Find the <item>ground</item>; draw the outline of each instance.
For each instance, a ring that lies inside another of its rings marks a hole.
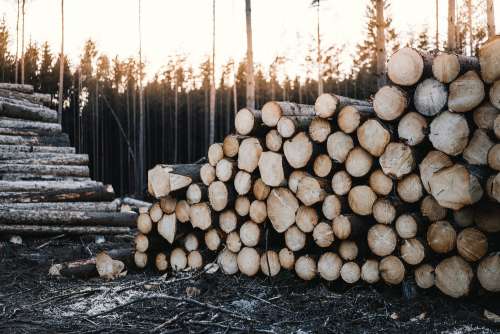
[[[442,332],[447,333],[500,333],[500,327],[484,319],[483,314],[485,307],[494,309],[499,296],[476,296],[461,300],[447,298],[434,291],[420,291],[410,300],[403,298],[400,289],[382,285],[370,286],[359,284],[352,287],[316,281],[305,283],[285,272],[273,279],[244,277],[239,275],[229,277],[221,273],[185,272],[161,276],[153,271],[129,271],[126,277],[111,281],[98,279],[53,278],[47,275],[50,265],[55,262],[88,257],[99,249],[130,245],[130,240],[117,239],[96,245],[92,240],[78,239],[53,239],[48,245],[45,240],[26,240],[24,245],[13,245],[6,242],[0,243],[0,333],[98,333],[140,333],[144,332],[165,333],[348,333],[373,333],[377,332],[404,333]]]

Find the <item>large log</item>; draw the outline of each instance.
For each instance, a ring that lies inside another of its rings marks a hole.
[[[395,52],[390,58],[387,65],[387,73],[390,80],[397,85],[406,86],[411,86],[417,83],[421,79],[423,75],[431,69],[432,60],[430,56],[427,54],[420,53],[414,49],[408,47],[404,47]]]
[[[0,145],[0,153],[27,153],[31,152],[36,153],[47,153],[70,154],[75,154],[75,147],[63,147],[43,146],[21,145]]]
[[[353,140],[350,135],[345,134],[341,131],[337,131],[329,136],[327,142],[327,152],[334,162],[344,163],[350,151],[354,148],[354,144]]]
[[[471,283],[474,276],[473,270],[467,262],[458,256],[453,256],[440,262],[435,269],[435,283],[438,289],[443,293],[451,297],[456,298],[463,297],[469,293]]]
[[[88,165],[89,159],[87,154],[73,154],[55,153],[19,152],[15,153],[11,152],[0,152],[0,164],[27,164],[50,165]]]
[[[284,160],[282,155],[278,153],[268,151],[262,153],[259,160],[258,165],[261,178],[264,183],[269,186],[274,187],[282,186],[286,182],[285,175]]]
[[[498,65],[500,62],[500,36],[495,36],[497,37],[492,38],[480,47],[478,55],[481,69],[481,74],[482,78],[486,83],[490,84],[499,79],[500,79],[500,68]]]
[[[36,105],[44,104],[47,105],[51,103],[51,95],[47,94],[36,93],[30,94],[0,88],[0,97],[7,99],[12,102],[23,102]]]
[[[0,110],[0,115],[2,116],[38,121],[53,123],[58,123],[57,111],[42,106],[28,105],[8,102],[4,101],[0,101],[3,107]]]
[[[58,134],[49,136],[25,135],[0,135],[0,145],[20,145],[43,146],[70,146],[70,143],[68,135],[64,133],[60,133]]]
[[[390,143],[383,154],[379,159],[379,162],[383,172],[387,175],[398,179],[412,172],[415,166],[415,160],[412,151],[410,147],[402,143]]]
[[[7,174],[19,174],[46,175],[59,176],[82,177],[89,177],[89,168],[86,166],[79,166],[57,165],[38,165],[11,163],[0,163],[0,176]]]
[[[37,203],[0,203],[0,211],[5,210],[40,210],[47,211],[45,210],[56,211],[68,211],[91,212],[118,212],[118,203],[114,202],[59,202]]]
[[[262,120],[265,125],[269,127],[273,127],[277,126],[278,122],[282,116],[305,116],[314,117],[315,113],[314,106],[294,103],[290,102],[284,102],[270,101],[265,104],[262,108]]]
[[[49,226],[27,225],[8,225],[0,224],[0,232],[18,235],[58,235],[62,234],[77,235],[85,235],[94,234],[98,235],[115,234],[119,234],[130,235],[131,231],[129,227],[94,226]]]
[[[3,82],[1,83],[0,84],[0,89],[15,91],[28,94],[32,94],[34,93],[34,89],[33,85],[24,84],[10,83]]]
[[[291,139],[287,140],[283,145],[283,151],[286,158],[288,162],[292,167],[297,169],[305,167],[309,161],[313,153],[313,145],[310,139],[304,132],[300,132]]]
[[[200,170],[202,166],[201,164],[183,164],[179,165],[157,165],[148,171],[148,191],[153,197],[158,198],[166,196],[172,192],[189,186],[191,183],[200,181]]]
[[[480,68],[478,59],[475,57],[471,57],[449,53],[443,52],[434,57],[432,65],[432,71],[435,78],[441,82],[447,84],[451,82],[457,78],[460,73],[464,73],[470,70],[474,70],[479,71]]]
[[[357,130],[357,137],[360,145],[373,156],[378,157],[382,155],[386,147],[389,143],[391,139],[391,134],[382,123],[375,119],[369,119],[362,124]]]
[[[322,94],[316,99],[314,107],[317,116],[324,118],[331,118],[336,112],[341,110],[345,107],[350,106],[369,107],[371,106],[369,102],[350,98],[329,93]]]
[[[400,117],[405,111],[407,107],[408,103],[408,99],[407,95],[404,91],[399,88],[395,86],[385,86],[379,89],[375,95],[373,103],[374,110],[378,117],[383,120],[387,121],[391,121],[396,119]]]
[[[439,113],[445,106],[448,100],[448,91],[446,86],[437,80],[430,78],[421,82],[417,87],[413,98],[415,107],[420,114],[427,116],[433,116]]]
[[[267,199],[267,210],[268,216],[274,228],[278,233],[282,233],[295,223],[295,215],[299,206],[298,200],[290,190],[286,188],[273,188],[271,191]]]
[[[468,112],[479,106],[484,99],[485,95],[485,90],[483,82],[479,76],[475,71],[469,71],[464,74],[451,83],[449,87],[448,107],[451,111],[458,112]]]
[[[431,178],[434,174],[442,169],[448,167],[452,167],[453,163],[449,157],[444,153],[440,151],[430,151],[424,158],[419,165],[420,177],[423,185],[425,189],[428,193],[431,193],[430,182]]]
[[[297,188],[296,196],[304,205],[309,206],[313,205],[320,202],[325,198],[326,194],[325,188],[327,184],[325,179],[316,178],[308,176],[301,178]]]
[[[0,117],[0,128],[8,128],[10,129],[21,130],[37,132],[39,134],[50,134],[61,133],[62,129],[61,125],[56,123],[49,123],[34,121],[17,119],[15,118],[4,117]]]
[[[238,157],[238,168],[247,172],[251,173],[258,167],[258,163],[263,150],[259,140],[253,136],[242,141],[239,148]]]
[[[393,229],[389,225],[377,224],[371,227],[368,231],[367,237],[368,245],[370,249],[375,255],[380,256],[385,256],[389,255],[396,249],[397,243],[397,236]]]

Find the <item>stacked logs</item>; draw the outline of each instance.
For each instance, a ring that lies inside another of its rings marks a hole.
[[[500,203],[500,67],[500,39],[493,39],[480,48],[479,59],[446,53],[424,54],[407,47],[400,50],[389,59],[387,75],[391,83],[379,89],[371,103],[331,94],[320,95],[314,106],[272,101],[265,104],[261,110],[241,109],[235,117],[235,133],[208,148],[207,163],[190,169],[183,166],[158,166],[149,173],[149,193],[161,200],[139,218],[136,260],[139,267],[144,267],[149,256],[141,240],[156,245],[156,235],[163,237],[161,250],[170,252],[154,259],[159,270],[166,270],[168,258],[171,268],[198,267],[199,262],[189,265],[189,255],[203,244],[207,254],[211,254],[225,273],[274,276],[282,270],[294,270],[301,279],[310,280],[318,276],[327,281],[341,280],[349,284],[361,281],[371,284],[381,281],[395,286],[412,277],[420,288],[436,287],[448,296],[459,297],[469,294],[475,276],[484,290],[500,292]],[[196,248],[187,245],[188,241],[196,244]],[[165,201],[172,203],[166,208]]]

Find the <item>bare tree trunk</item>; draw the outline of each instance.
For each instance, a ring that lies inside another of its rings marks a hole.
[[[209,145],[213,144],[215,139],[215,108],[216,100],[215,77],[215,7],[217,1],[213,0],[212,7],[213,12],[212,23],[213,27],[212,28],[212,59],[211,63],[210,84],[210,119],[209,140]]]
[[[138,167],[136,176],[137,180],[138,189],[136,189],[137,193],[142,197],[144,186],[144,174],[145,146],[145,118],[144,109],[143,92],[142,79],[143,81],[142,72],[142,40],[141,17],[141,0],[139,0],[139,139],[137,163]]]
[[[468,14],[467,15],[467,28],[469,35],[469,56],[472,56],[473,54],[473,39],[472,20],[472,0],[467,0],[466,2]]]
[[[19,62],[18,58],[19,40],[19,26],[20,6],[20,0],[17,0],[17,11],[16,30],[16,46],[15,65],[15,82],[17,85],[18,81],[18,72]]]
[[[24,31],[25,23],[25,0],[22,0],[22,41],[21,64],[21,84],[24,84],[25,71],[24,60],[24,45],[25,29]]]
[[[317,51],[318,73],[318,96],[319,96],[324,93],[323,92],[322,68],[322,64],[321,62],[322,60],[321,55],[321,51],[320,24],[320,0],[317,3]]]
[[[448,32],[447,49],[451,51],[455,50],[456,48],[456,23],[455,4],[455,0],[448,0]]]
[[[246,103],[247,108],[255,109],[255,82],[253,64],[252,28],[251,21],[251,0],[245,0],[246,10],[246,21],[247,43],[247,72]]]
[[[63,92],[64,70],[64,0],[61,0],[61,46],[59,76],[59,92],[58,117],[58,121],[60,125],[62,122],[63,98]]]
[[[436,28],[435,42],[436,44],[436,50],[439,50],[439,0],[435,0],[435,6],[436,12],[435,10]]]
[[[174,162],[177,163],[178,161],[178,86],[177,71],[175,71],[175,80],[174,89],[175,87],[174,96],[174,146]]]
[[[376,44],[377,52],[376,50],[377,62],[377,79],[378,87],[382,87],[385,83],[385,75],[384,77],[386,62],[385,32],[384,7],[384,0],[376,0],[377,24],[377,33]]]
[[[494,9],[494,1],[492,0],[487,0],[487,19],[488,37],[489,39],[493,38],[496,34],[495,20]]]

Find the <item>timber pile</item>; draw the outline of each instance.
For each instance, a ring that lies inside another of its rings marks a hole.
[[[32,85],[0,83],[0,234],[30,235],[65,234],[113,234],[130,233],[137,216],[133,211],[120,212],[118,201],[109,202],[114,198],[114,192],[111,186],[91,180],[89,176],[88,155],[75,153],[75,148],[70,147],[69,138],[61,129],[56,111],[43,105],[50,103],[50,96],[34,93]]]
[[[371,285],[380,281],[392,285],[399,285],[406,279],[414,279],[419,287],[426,289],[435,286],[448,296],[459,297],[469,294],[476,276],[484,290],[500,292],[500,66],[500,39],[496,38],[482,47],[479,59],[444,53],[426,55],[409,48],[402,48],[390,58],[387,73],[391,83],[377,91],[372,103],[330,94],[319,95],[314,106],[272,101],[265,104],[261,110],[241,109],[234,120],[236,132],[208,149],[207,163],[202,165],[160,165],[149,171],[149,191],[158,201],[147,211],[142,211],[137,221],[139,233],[135,240],[135,263],[141,269],[151,264],[160,271],[199,267],[215,258],[223,273],[276,276],[281,270],[294,270],[301,279],[311,280],[318,276],[327,281],[341,280],[351,285],[361,280]]]

